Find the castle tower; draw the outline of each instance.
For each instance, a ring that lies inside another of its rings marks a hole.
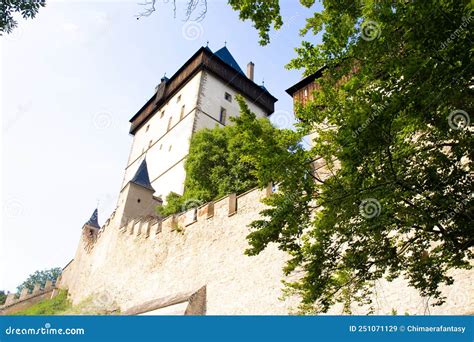
[[[130,132],[134,137],[123,181],[119,205],[125,203],[124,193],[131,193],[131,189],[145,193],[154,190],[156,196],[165,199],[169,192],[183,194],[185,175],[184,163],[188,154],[191,136],[199,129],[228,125],[230,117],[239,115],[240,110],[234,95],[239,94],[243,96],[249,107],[258,117],[265,117],[273,113],[276,100],[265,88],[253,82],[254,66],[252,62],[247,69],[250,75],[246,76],[228,49],[224,47],[214,53],[207,47],[202,47],[170,78],[163,77],[154,94],[132,118]],[[133,180],[142,167],[145,154],[148,162],[148,186],[137,187]],[[128,206],[132,213],[132,201],[127,199]],[[126,209],[124,215],[130,214]]]
[[[161,199],[156,197],[153,195],[155,191],[150,182],[146,159],[143,159],[140,164],[135,174],[122,190],[119,196],[119,201],[116,214],[118,218],[120,218],[122,225],[132,219],[148,216],[156,216],[156,207],[162,204]]]
[[[83,231],[87,234],[85,235],[91,236],[95,235],[99,230],[100,226],[98,222],[98,209],[96,208],[89,219],[83,226]]]

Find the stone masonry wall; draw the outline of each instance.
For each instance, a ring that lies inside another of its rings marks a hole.
[[[265,315],[286,314],[293,312],[297,304],[296,298],[280,301],[283,275],[282,268],[288,256],[271,244],[261,255],[249,257],[243,253],[248,246],[246,237],[249,232],[248,224],[259,217],[259,213],[264,207],[260,200],[266,193],[262,191],[254,190],[240,196],[231,195],[215,202],[175,217],[170,217],[161,222],[153,219],[131,222],[121,227],[118,217],[112,216],[95,237],[89,237],[84,233],[73,261],[64,269],[59,286],[68,289],[72,301],[77,304],[91,296],[105,299],[118,305],[122,312],[153,299],[194,291],[206,286],[206,314],[213,315]],[[474,277],[472,271],[456,271],[455,284],[444,289],[449,298],[445,305],[433,308],[429,306],[429,299],[419,297],[415,290],[407,288],[405,280],[398,279],[391,283],[377,282],[377,293],[374,299],[375,314],[390,314],[395,311],[399,314],[473,314]],[[353,306],[353,314],[367,314],[367,309]],[[336,306],[330,313],[341,314],[340,308]]]

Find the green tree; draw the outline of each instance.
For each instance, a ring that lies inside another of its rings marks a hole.
[[[166,199],[167,205],[157,207],[158,212],[164,216],[180,212],[226,195],[230,193],[242,193],[256,186],[265,187],[272,179],[273,175],[268,172],[270,164],[281,163],[284,153],[289,154],[296,149],[303,149],[298,145],[299,135],[289,130],[279,130],[273,127],[268,119],[257,119],[241,97],[236,97],[240,107],[240,115],[236,117],[231,117],[232,125],[201,130],[194,134],[191,140],[190,149],[185,165],[186,174],[184,195],[180,196],[171,192]],[[258,158],[253,154],[254,150],[266,151],[264,155],[259,153]]]
[[[45,7],[45,0],[34,1],[16,0],[6,0],[1,2],[0,3],[0,35],[3,35],[5,33],[11,33],[18,24],[14,17],[16,13],[20,14],[24,19],[34,18],[38,12],[40,7]]]
[[[3,305],[5,303],[7,295],[5,292],[6,291],[1,290],[0,293],[0,305]]]
[[[63,270],[59,267],[56,268],[53,268],[45,270],[40,271],[36,271],[32,274],[30,274],[26,280],[17,287],[17,292],[20,293],[23,288],[28,288],[31,292],[36,284],[40,284],[43,288],[47,280],[55,281],[60,275]]]
[[[323,0],[324,9],[308,19],[301,33],[304,37],[296,58],[289,63],[288,68],[304,68],[306,76],[326,65],[326,70],[319,81],[320,87],[309,104],[296,110],[299,119],[298,132],[304,134],[315,131],[314,147],[307,152],[281,153],[279,163],[266,163],[265,177],[257,173],[258,181],[271,179],[280,183],[279,191],[265,201],[270,207],[263,212],[264,218],[252,223],[253,231],[248,237],[251,245],[248,254],[258,254],[272,241],[292,256],[285,269],[287,273],[302,269],[304,276],[299,280],[287,284],[287,291],[302,296],[301,311],[305,313],[325,312],[336,302],[342,302],[349,313],[351,302],[370,303],[373,283],[380,278],[393,279],[401,275],[424,296],[431,297],[434,305],[442,303],[443,298],[438,286],[454,282],[448,271],[454,268],[470,268],[474,243],[472,180],[471,175],[474,146],[469,114],[473,107],[473,27],[472,4],[468,1],[345,1]],[[271,23],[280,23],[281,19],[276,3],[272,1],[275,11],[251,5],[246,0],[230,0],[232,7],[241,12],[241,17],[253,20],[266,44]],[[320,156],[327,162],[332,177],[321,179],[317,172],[308,177],[308,164]],[[252,160],[268,159],[267,150],[248,150]],[[314,36],[322,33],[322,44],[313,44]],[[309,8],[315,1],[301,0]]]

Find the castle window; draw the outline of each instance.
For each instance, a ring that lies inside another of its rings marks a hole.
[[[221,124],[225,125],[226,119],[226,109],[222,107],[221,106],[219,121]]]
[[[162,112],[161,110],[160,118],[164,118],[163,117],[165,113],[164,109]]]
[[[150,140],[149,143],[149,147],[153,146],[152,145],[152,140]]]
[[[180,102],[181,98],[181,96],[180,94],[177,98],[177,102]]]
[[[172,147],[172,145],[169,146],[169,151],[171,151]]]
[[[159,149],[161,150],[163,146],[164,145],[160,144],[160,148]]]
[[[181,108],[180,116],[180,120],[184,117],[185,107],[185,106],[184,104]]]
[[[232,98],[231,94],[230,94],[226,92],[225,93],[225,99],[230,102],[232,102]]]
[[[306,98],[308,95],[308,90],[306,89],[304,89],[304,97]]]
[[[167,131],[169,131],[171,127],[172,123],[172,117],[170,117],[168,122]]]
[[[147,133],[150,127],[150,125],[147,125],[146,127],[146,131]]]

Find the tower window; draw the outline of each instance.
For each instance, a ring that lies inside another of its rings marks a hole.
[[[160,148],[159,149],[161,150],[163,146],[164,145],[160,144]]]
[[[151,147],[153,142],[151,139],[149,142],[149,147]]]
[[[180,116],[180,120],[184,117],[185,107],[185,106],[184,104],[181,108]]]
[[[150,127],[150,125],[147,125],[146,127],[146,131],[147,133]]]
[[[161,110],[160,118],[164,118],[163,117],[165,113],[164,109],[162,112]]]
[[[221,124],[225,125],[226,119],[226,114],[227,116],[226,109],[222,107],[221,106],[219,121]]]
[[[168,122],[167,131],[169,131],[171,127],[172,123],[172,117],[170,117]]]
[[[180,94],[177,98],[177,102],[180,102],[181,98],[181,96]]]
[[[169,151],[171,151],[172,147],[172,145],[169,146]]]
[[[230,94],[226,92],[225,93],[225,99],[230,102],[232,102],[232,98],[231,94]]]

